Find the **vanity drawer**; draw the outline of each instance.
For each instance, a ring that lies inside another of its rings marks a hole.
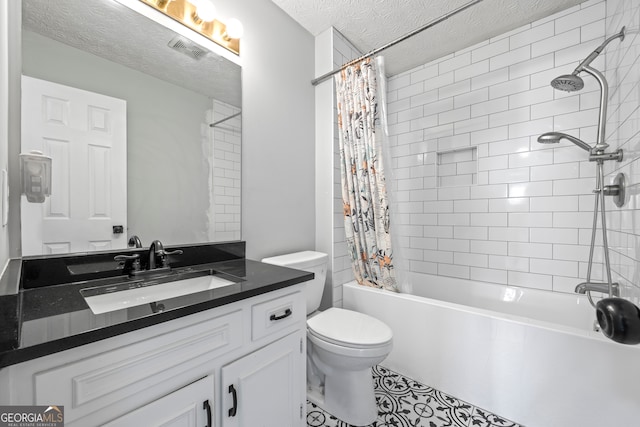
[[[158,390],[170,378],[188,371],[190,367],[200,365],[204,359],[212,359],[242,346],[242,335],[243,310],[238,310],[222,316],[190,324],[182,329],[172,331],[75,361],[35,373],[33,377],[35,388],[35,399],[37,404],[49,404],[55,402],[65,406],[65,421],[72,422],[102,408],[108,407],[123,398],[144,395],[150,389]]]
[[[283,330],[293,325],[300,324],[306,317],[306,302],[302,292],[296,292],[256,304],[252,306],[252,340],[256,340]]]

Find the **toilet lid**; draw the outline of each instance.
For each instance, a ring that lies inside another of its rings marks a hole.
[[[392,331],[386,324],[379,320],[365,314],[349,310],[332,307],[312,317],[307,320],[307,325],[311,333],[317,336],[326,338],[331,341],[342,343],[346,346],[371,346],[380,345],[389,342],[392,338]]]

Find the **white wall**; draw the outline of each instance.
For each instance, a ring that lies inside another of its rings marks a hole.
[[[602,1],[588,1],[577,6],[393,77],[389,82],[389,107],[392,138],[392,155],[400,204],[400,232],[412,271],[572,293],[574,286],[585,278],[591,232],[595,164],[588,162],[586,153],[569,142],[550,146],[537,143],[537,136],[551,130],[566,132],[591,143],[596,139],[599,93],[597,82],[585,75],[585,87],[581,92],[567,93],[553,90],[548,83],[556,76],[570,73],[581,60],[604,40],[606,3]],[[477,149],[475,162],[464,163],[464,150],[472,147]],[[476,183],[465,182],[466,168],[475,163]],[[437,165],[438,152],[455,159],[457,163]],[[592,278],[602,278],[602,267],[597,265]],[[592,64],[604,70],[604,55]],[[603,258],[599,248],[596,252],[597,261]],[[613,42],[609,49],[616,49],[618,42]],[[625,40],[625,49],[633,44]],[[449,175],[454,165],[458,170]],[[608,28],[607,34],[618,32]],[[630,149],[628,158],[635,157]]]
[[[9,255],[9,241],[8,226],[4,225],[2,218],[6,203],[8,205],[8,194],[5,194],[5,184],[4,180],[9,178],[4,176],[8,171],[8,142],[9,134],[8,130],[9,112],[9,97],[8,93],[9,89],[8,66],[9,61],[8,6],[8,2],[3,2],[0,6],[0,116],[0,276],[6,265]]]
[[[0,7],[0,175],[4,169],[8,172],[8,180],[10,184],[18,183],[17,161],[9,161],[14,155],[17,160],[18,149],[12,144],[20,139],[20,88],[14,84],[20,79],[20,32],[21,12],[20,5],[13,2],[1,2]],[[9,203],[8,225],[3,225],[0,221],[0,273],[1,275],[9,258],[19,256],[19,245],[14,242],[20,236],[18,211],[19,201],[19,193],[13,190],[7,196],[6,191],[0,189],[0,196],[2,200],[0,204],[0,212],[7,208],[6,204]]]
[[[334,276],[336,265],[334,254],[334,211],[335,207],[334,196],[334,128],[333,123],[335,115],[333,108],[335,104],[333,84],[331,79],[315,86],[315,191],[316,219],[315,228],[316,250],[328,254],[329,259],[326,280],[320,308],[324,309],[331,306],[336,306],[336,296],[333,288]],[[333,47],[334,29],[330,28],[315,37],[315,75],[319,76],[333,69]]]
[[[248,0],[240,2],[226,0],[215,3],[218,10],[227,10],[243,22],[245,32],[241,44],[243,73],[242,158],[242,237],[247,243],[247,257],[257,259],[292,251],[315,249],[314,144],[314,92],[310,82],[314,77],[314,41],[312,36],[269,0]]]
[[[321,214],[316,222],[316,244],[317,250],[328,253],[331,261],[325,291],[323,295],[323,307],[329,306],[342,307],[342,284],[354,279],[350,258],[348,254],[344,229],[344,221],[341,188],[341,177],[339,147],[339,139],[335,98],[335,81],[333,76],[316,86],[316,207]],[[315,41],[316,63],[316,76],[323,75],[362,55],[345,37],[332,27],[317,36]]]

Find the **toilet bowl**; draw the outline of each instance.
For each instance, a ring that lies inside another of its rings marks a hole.
[[[316,311],[320,304],[325,281],[328,256],[320,252],[307,251],[262,259],[263,262],[314,272],[315,278],[305,284],[305,295],[307,302],[307,395],[309,400],[343,421],[356,426],[372,424],[377,419],[377,411],[371,367],[385,360],[392,348],[392,331],[388,326],[379,320],[359,312],[332,307],[324,311]]]
[[[359,426],[373,423],[377,417],[377,408],[374,393],[374,386],[371,371],[371,367],[383,361],[392,350],[392,333],[389,327],[380,321],[368,315],[338,308],[330,308],[307,320],[308,354],[315,365],[324,376],[323,381],[324,388],[323,399],[320,406],[343,421]],[[312,392],[310,398],[314,397]]]

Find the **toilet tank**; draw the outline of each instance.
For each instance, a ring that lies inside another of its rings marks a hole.
[[[305,295],[307,303],[307,315],[318,309],[320,305],[324,288],[327,270],[328,259],[328,255],[324,253],[312,251],[303,251],[294,253],[271,257],[262,259],[262,262],[301,270],[311,272],[315,275],[314,279],[305,283]]]

